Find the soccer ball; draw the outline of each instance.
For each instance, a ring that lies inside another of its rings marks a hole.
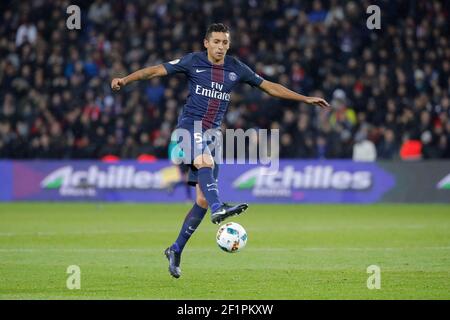
[[[226,252],[233,253],[242,250],[245,246],[247,242],[247,234],[244,228],[239,224],[233,222],[229,222],[221,226],[218,230],[216,238],[217,243],[220,248]]]

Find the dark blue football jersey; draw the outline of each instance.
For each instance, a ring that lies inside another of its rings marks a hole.
[[[174,60],[163,64],[168,74],[183,73],[188,77],[189,83],[189,94],[186,103],[178,120],[178,126],[192,125],[196,121],[202,121],[202,125],[204,129],[214,128],[220,126],[230,101],[231,93],[232,89],[239,83],[246,83],[252,86],[259,86],[264,80],[246,65],[234,57],[229,56],[225,56],[223,65],[212,64],[208,59],[206,50],[203,52],[196,52],[187,54],[180,59]]]

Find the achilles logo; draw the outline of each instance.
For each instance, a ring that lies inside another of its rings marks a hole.
[[[364,190],[370,188],[372,184],[372,176],[370,171],[358,171],[354,172],[342,171],[334,171],[332,166],[317,166],[311,165],[306,167],[301,171],[295,171],[293,166],[286,166],[281,170],[274,174],[266,174],[268,169],[264,167],[260,167],[250,170],[243,174],[234,181],[233,186],[238,189],[252,189],[255,196],[283,196],[290,197],[292,189],[326,189],[349,190]]]
[[[46,189],[58,189],[61,195],[74,196],[84,195],[91,196],[96,196],[96,189],[148,189],[153,188],[160,189],[162,180],[158,172],[153,173],[146,171],[138,171],[132,166],[125,166],[121,165],[115,166],[110,166],[105,170],[101,170],[95,165],[85,170],[76,170],[71,166],[65,166],[54,171],[42,180],[41,184],[41,188]]]
[[[438,182],[437,187],[439,189],[445,189],[450,190],[450,174],[449,174],[446,176]]]

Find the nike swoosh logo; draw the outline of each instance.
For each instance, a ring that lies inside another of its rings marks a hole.
[[[197,230],[195,229],[190,226],[187,228],[192,231],[193,231]]]
[[[207,184],[207,186],[208,188],[212,186],[217,185],[217,183],[210,183],[212,184]]]
[[[196,69],[196,73],[199,73],[207,71],[208,70],[202,70]]]

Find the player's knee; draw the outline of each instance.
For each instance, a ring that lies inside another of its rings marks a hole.
[[[214,166],[214,161],[212,157],[210,155],[204,154],[205,155],[201,155],[194,159],[194,166],[198,169],[205,167],[208,167],[213,168]]]
[[[207,207],[208,209],[208,203],[205,197],[203,196],[198,196],[197,195],[196,200],[197,205],[201,207],[206,209]]]

